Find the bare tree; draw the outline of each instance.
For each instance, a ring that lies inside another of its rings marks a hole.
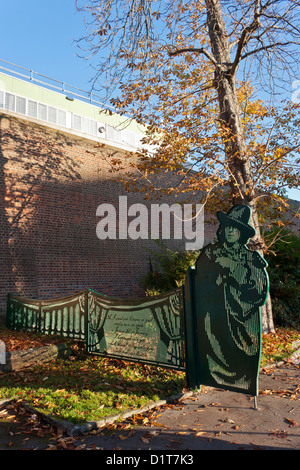
[[[192,52],[205,55],[214,65],[218,64],[219,68],[234,77],[240,69],[254,77],[259,78],[266,91],[275,91],[286,82],[290,83],[296,77],[299,70],[300,2],[296,0],[235,0],[214,0],[210,1],[188,0],[88,0],[76,0],[77,9],[85,14],[87,35],[78,41],[79,46],[89,54],[84,56],[93,62],[95,70],[94,85],[111,92],[118,87],[121,81],[132,77],[132,64],[142,51],[145,64],[155,48],[169,48],[175,53]],[[184,28],[185,37],[190,37],[190,45],[181,48],[180,32]],[[205,47],[199,45],[194,37],[196,31],[199,38],[204,34],[209,40]]]
[[[225,156],[228,169],[232,203],[242,203],[250,205],[252,209],[253,224],[256,229],[256,248],[263,251],[265,247],[260,231],[257,209],[258,192],[254,183],[255,176],[251,167],[242,123],[243,112],[238,99],[237,83],[239,78],[245,77],[258,87],[272,95],[290,89],[292,81],[299,77],[300,11],[300,1],[294,0],[223,0],[91,0],[86,4],[78,5],[78,9],[86,14],[87,36],[79,40],[79,46],[89,52],[89,59],[95,68],[93,87],[105,89],[109,93],[117,93],[125,83],[133,83],[149,73],[149,63],[155,64],[155,56],[163,56],[165,65],[171,62],[175,57],[190,54],[196,64],[199,57],[206,62],[213,74],[213,79],[207,84],[199,84],[197,91],[199,95],[208,87],[212,87],[217,97],[219,115],[218,122],[222,135]],[[263,313],[263,323],[264,331],[274,330],[270,298]],[[157,77],[164,69],[161,61],[157,61]],[[294,151],[300,148],[297,142]]]

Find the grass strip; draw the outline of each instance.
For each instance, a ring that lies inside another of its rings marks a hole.
[[[12,398],[25,401],[32,406],[47,414],[52,414],[60,419],[78,423],[102,419],[108,416],[120,414],[120,412],[133,408],[138,409],[152,402],[166,398],[183,390],[185,386],[185,373],[157,367],[93,356],[86,356],[77,344],[73,346],[74,354],[68,359],[61,359],[26,370],[0,374],[0,398]]]
[[[95,356],[86,356],[84,350],[84,344],[79,342],[72,342],[73,355],[68,359],[58,359],[49,363],[26,370],[0,373],[0,399],[11,398],[24,401],[46,414],[52,415],[59,419],[79,424],[89,421],[98,421],[108,416],[117,415],[130,409],[139,409],[149,404],[184,391],[186,384],[185,373],[173,370]],[[262,367],[273,362],[285,360],[293,353],[292,344],[299,339],[299,330],[281,328],[276,330],[276,334],[263,335]],[[17,340],[22,341],[21,332]]]

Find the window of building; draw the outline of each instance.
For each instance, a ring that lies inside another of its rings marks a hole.
[[[30,100],[28,100],[28,116],[32,117],[37,118],[37,102]]]
[[[0,107],[3,108],[4,108],[4,92],[0,90]]]
[[[77,131],[81,131],[81,116],[74,114],[73,117],[73,126],[72,124],[73,129]]]
[[[57,109],[53,107],[49,106],[48,107],[48,121],[55,124],[57,123]]]
[[[22,97],[18,96],[16,96],[16,111],[17,113],[26,114],[26,99]]]
[[[42,120],[47,120],[47,106],[43,104],[39,103],[38,104],[38,118]]]
[[[12,111],[15,111],[15,95],[10,93],[6,92],[5,97],[5,109]]]
[[[66,127],[66,112],[62,110],[58,109],[57,110],[57,124],[61,126]]]

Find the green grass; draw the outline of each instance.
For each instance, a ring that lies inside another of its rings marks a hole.
[[[300,333],[299,329],[297,329],[286,327],[276,327],[276,333],[270,333],[266,335],[263,335],[262,348],[261,366],[263,367],[269,364],[286,360],[289,357],[293,354],[294,350],[292,349],[292,345],[295,341],[300,339]]]
[[[44,412],[75,423],[80,423],[92,420],[99,420],[107,416],[118,414],[132,408],[137,409],[159,399],[163,399],[182,390],[185,385],[185,373],[177,371],[104,358],[84,355],[77,351],[76,355],[69,359],[59,360],[27,370],[0,374],[0,398],[12,397],[17,400],[22,400]]]
[[[68,359],[61,359],[26,370],[15,372],[0,372],[0,398],[12,398],[26,402],[44,412],[54,415],[59,419],[66,420],[76,423],[99,420],[105,417],[118,414],[132,408],[137,409],[159,399],[164,399],[184,390],[186,385],[184,372],[104,358],[84,355],[84,343],[73,343],[73,355]],[[277,327],[276,334],[263,335],[262,366],[287,359],[293,352],[291,344],[300,337],[298,330]]]

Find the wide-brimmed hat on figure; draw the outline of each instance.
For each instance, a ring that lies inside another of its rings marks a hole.
[[[221,224],[225,226],[232,226],[236,227],[244,234],[249,238],[251,238],[255,235],[256,231],[249,223],[251,215],[251,208],[246,205],[236,205],[231,208],[227,214],[221,211],[217,213],[217,217]]]

